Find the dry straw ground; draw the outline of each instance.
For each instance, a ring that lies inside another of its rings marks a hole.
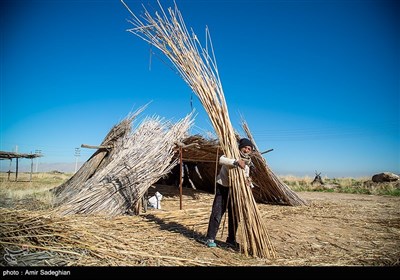
[[[179,188],[160,185],[149,189],[150,194],[159,191],[164,196],[161,202],[162,210],[149,209],[137,216],[120,215],[114,218],[74,215],[62,217],[52,214],[51,207],[33,195],[28,198],[10,199],[3,189],[6,184],[2,182],[0,218],[1,230],[0,238],[2,254],[2,266],[23,265],[100,266],[311,266],[400,266],[400,197],[316,192],[299,192],[299,196],[308,201],[310,205],[298,207],[258,204],[261,214],[266,223],[277,253],[277,259],[265,259],[248,257],[225,245],[226,228],[221,229],[218,236],[218,248],[206,248],[204,241],[213,195],[192,189],[183,189],[182,210],[180,210]],[[24,249],[22,253],[11,255],[10,250]],[[227,220],[221,226],[227,225]]]

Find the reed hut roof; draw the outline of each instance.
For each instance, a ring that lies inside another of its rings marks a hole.
[[[4,159],[8,159],[12,160],[14,158],[24,158],[31,159],[41,157],[44,155],[37,153],[29,153],[31,154],[25,153],[10,152],[4,151],[0,151],[0,160]]]
[[[156,116],[146,118],[131,132],[130,128],[133,117],[129,116],[111,130],[103,144],[112,144],[105,152],[103,148],[97,150],[94,154],[69,181],[53,190],[56,197],[56,206],[62,215],[82,213],[83,214],[100,213],[109,216],[113,216],[127,213],[136,206],[140,199],[150,186],[171,170],[177,161],[173,159],[176,148],[176,143],[180,143],[188,135],[188,131],[193,122],[191,113],[175,124]],[[108,142],[108,138],[112,140],[112,143]],[[133,115],[137,116],[138,112]]]

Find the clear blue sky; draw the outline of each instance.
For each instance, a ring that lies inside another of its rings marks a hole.
[[[281,0],[203,0],[177,1],[187,26],[192,27],[200,40],[204,42],[205,26],[209,28],[232,124],[241,133],[240,115],[246,120],[260,150],[275,149],[265,155],[270,168],[278,175],[314,175],[316,170],[327,177],[367,176],[386,171],[400,174],[400,100],[400,1],[376,0],[285,1]],[[99,145],[112,127],[133,111],[151,101],[149,106],[140,116],[157,115],[173,121],[183,118],[194,108],[197,113],[192,134],[212,131],[212,127],[197,97],[160,54],[151,58],[149,44],[125,30],[132,27],[127,21],[131,16],[119,0],[2,0],[1,5],[1,103],[0,150],[26,153],[41,150],[44,155],[40,160],[41,166],[57,163],[75,163],[75,148],[82,144]],[[142,1],[126,0],[127,5],[139,15]],[[81,149],[80,164],[89,158],[93,150]],[[9,170],[9,160],[0,162],[2,170]],[[172,6],[172,1],[161,1],[164,7]],[[20,164],[30,164],[30,160],[22,160]]]

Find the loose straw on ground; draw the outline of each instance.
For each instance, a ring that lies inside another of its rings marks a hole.
[[[229,158],[239,158],[240,156],[234,131],[230,121],[228,110],[218,71],[217,65],[209,32],[206,27],[206,34],[208,43],[207,48],[203,48],[194,31],[190,36],[176,2],[174,8],[168,8],[168,14],[157,0],[160,11],[156,11],[153,17],[143,5],[144,13],[141,18],[135,15],[125,3],[121,0],[133,17],[129,22],[135,27],[128,31],[159,49],[174,65],[183,79],[196,94],[208,115],[218,137],[223,153]],[[239,221],[238,235],[242,242],[241,250],[247,255],[270,258],[275,258],[275,250],[270,240],[268,231],[262,219],[251,191],[245,184],[244,170],[232,169],[230,173],[232,189],[232,202]]]
[[[144,217],[122,215],[111,218],[99,215],[77,215],[59,216],[56,212],[6,209],[0,207],[0,253],[5,257],[0,260],[0,266],[155,266],[240,266],[240,261],[210,258],[206,256],[197,256],[185,251],[185,243],[177,242],[173,227],[176,226],[176,222],[167,222],[173,218],[163,215],[164,222],[162,226],[164,230],[160,230],[159,218],[150,214]],[[206,221],[206,212],[204,211],[194,210],[187,212],[178,211],[169,213],[175,220],[179,219],[189,233],[194,226],[193,221],[199,216]]]

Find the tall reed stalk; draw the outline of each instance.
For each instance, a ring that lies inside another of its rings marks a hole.
[[[175,2],[173,8],[169,7],[166,12],[158,0],[159,11],[155,11],[153,17],[143,4],[144,13],[140,18],[121,0],[123,4],[133,17],[129,21],[134,27],[127,30],[160,50],[174,65],[183,79],[196,94],[208,115],[218,137],[222,151],[228,158],[239,158],[240,156],[235,133],[230,121],[229,114],[218,70],[210,34],[206,27],[206,48],[203,48],[195,33],[191,29],[191,35],[186,26],[182,15]],[[244,171],[240,169],[232,169],[230,173],[231,183],[231,200],[234,206],[234,210],[239,221],[238,234],[241,241],[241,249],[244,254],[253,256],[271,258],[275,258],[275,250],[272,244],[266,227],[253,196],[250,188],[246,187]]]

